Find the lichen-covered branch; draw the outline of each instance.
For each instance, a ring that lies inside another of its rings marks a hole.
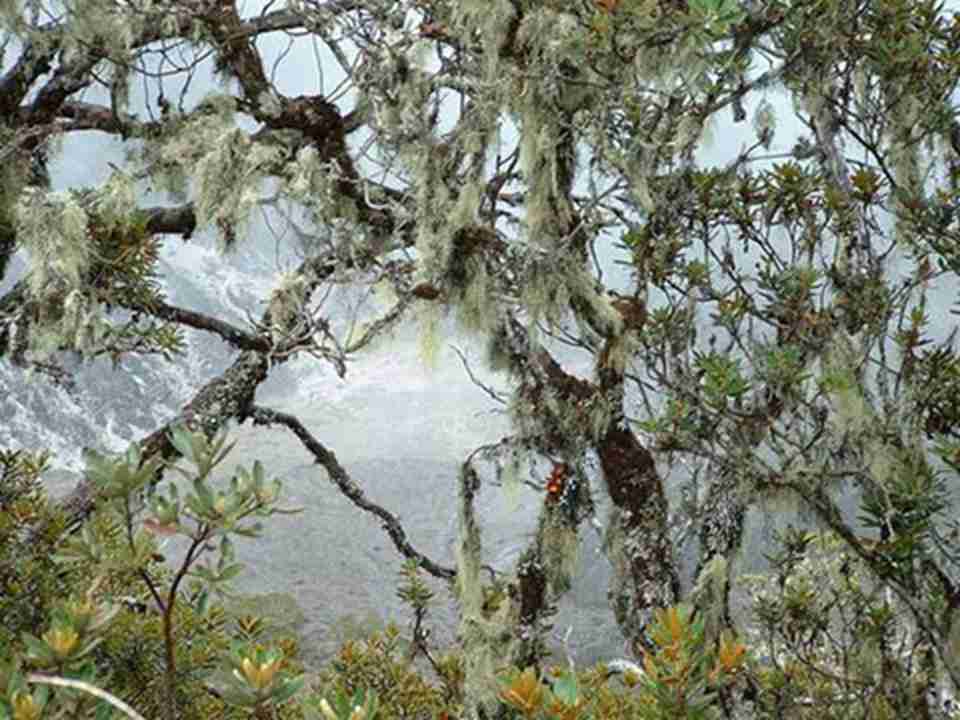
[[[511,373],[520,382],[519,395],[527,401],[523,423],[539,430],[534,436],[540,438],[541,452],[572,454],[594,449],[600,457],[603,480],[613,505],[604,548],[615,570],[609,593],[616,620],[636,652],[641,652],[646,642],[644,631],[655,609],[672,605],[678,599],[679,585],[668,528],[667,503],[652,455],[623,423],[622,408],[609,408],[609,388],[616,385],[608,373],[599,385],[570,375],[544,349],[532,343],[523,327],[515,320],[503,324],[495,341],[497,354],[506,355]],[[590,422],[590,412],[605,413],[605,422]]]

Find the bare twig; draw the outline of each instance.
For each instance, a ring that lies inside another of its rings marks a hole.
[[[381,506],[369,500],[362,489],[339,462],[334,452],[330,451],[311,434],[296,416],[256,405],[251,407],[249,417],[258,425],[280,424],[288,428],[302,443],[319,464],[323,466],[332,482],[339,488],[342,493],[358,507],[378,517],[398,550],[404,557],[417,560],[422,568],[437,578],[451,581],[456,575],[456,571],[452,568],[441,566],[414,548],[407,538],[407,534],[397,517]]]
[[[37,684],[43,684],[80,690],[96,697],[106,702],[126,715],[133,720],[146,720],[140,714],[125,702],[110,693],[84,681],[37,673],[29,673],[26,677],[27,682]]]

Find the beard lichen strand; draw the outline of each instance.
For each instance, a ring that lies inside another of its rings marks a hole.
[[[444,315],[444,306],[440,303],[434,302],[420,303],[421,307],[416,315],[418,323],[418,355],[425,368],[432,370],[436,368],[440,346],[440,329],[441,321]]]
[[[490,291],[491,279],[488,275],[484,264],[480,258],[474,257],[467,261],[468,282],[458,307],[458,319],[461,327],[469,331],[484,333],[490,330],[496,321],[497,314],[495,299]]]
[[[579,536],[576,523],[570,523],[570,517],[559,504],[562,500],[544,509],[542,516],[542,528],[540,532],[542,561],[550,597],[558,598],[571,589],[579,562]],[[565,501],[572,502],[572,498]]]
[[[459,477],[458,511],[459,534],[460,540],[456,547],[457,561],[456,592],[466,614],[478,614],[482,603],[482,594],[480,590],[480,563],[482,548],[481,535],[475,512],[474,502],[480,489],[480,477],[468,459],[461,465]]]
[[[36,188],[27,188],[17,204],[15,212],[16,237],[31,257],[31,271],[28,277],[29,288],[35,298],[41,299],[53,289],[65,290],[82,289],[84,277],[91,263],[90,244],[88,237],[88,214],[73,196],[67,193],[48,193]]]
[[[604,338],[611,339],[622,336],[624,329],[624,320],[608,294],[600,291],[600,287],[594,276],[580,263],[570,263],[567,275],[567,282],[571,296],[571,307],[577,316],[578,320],[582,319],[592,331]]]
[[[519,508],[522,485],[521,478],[521,466],[524,460],[525,453],[522,447],[512,444],[508,452],[506,461],[502,462],[498,459],[496,465],[496,471],[497,479],[500,483],[506,499],[509,511],[514,512]]]
[[[502,82],[501,55],[509,53],[513,34],[510,29],[516,18],[516,6],[511,0],[462,0],[453,4],[455,8],[451,17],[451,24],[459,39],[466,47],[475,43],[475,37],[479,36],[483,51],[482,57],[484,83],[495,86]]]
[[[80,351],[86,356],[95,351],[107,327],[96,295],[88,283],[93,264],[95,239],[90,228],[90,217],[80,200],[73,193],[48,193],[38,188],[26,188],[15,207],[14,223],[17,237],[30,256],[30,271],[27,277],[29,297],[23,317],[29,319],[17,328],[17,344],[36,361],[42,362],[65,347]]]
[[[479,476],[469,460],[461,465],[458,515],[460,540],[456,546],[457,572],[455,589],[461,606],[461,620],[459,632],[465,667],[464,685],[465,707],[478,708],[492,718],[498,706],[496,694],[496,671],[503,658],[508,656],[505,650],[511,636],[511,624],[508,620],[512,604],[509,598],[504,597],[494,613],[484,613],[484,590],[480,575],[482,546],[480,530],[473,505],[480,487]]]

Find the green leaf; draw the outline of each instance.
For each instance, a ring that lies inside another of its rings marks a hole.
[[[231,686],[222,690],[222,697],[228,704],[247,708],[255,706],[258,699],[252,691],[242,687],[235,687]]]
[[[224,536],[221,540],[220,547],[219,546],[220,557],[218,567],[222,569],[231,561],[235,558],[235,551],[233,545],[228,536]]]
[[[21,638],[28,651],[28,657],[36,661],[41,664],[46,665],[54,662],[56,657],[53,651],[46,642],[28,633],[22,632]]]
[[[192,438],[190,432],[182,425],[178,425],[173,427],[170,433],[170,439],[176,450],[185,458],[190,462],[197,463],[194,454]]]
[[[263,527],[262,523],[257,522],[250,525],[242,526],[238,526],[233,529],[233,533],[244,537],[257,538],[262,534]]]
[[[228,435],[225,429],[213,440],[208,449],[211,467],[220,464],[233,449],[236,445],[238,441],[234,441],[227,444],[226,442]]]
[[[212,584],[216,582],[217,578],[216,574],[214,572],[204,565],[198,565],[186,574],[199,578],[207,583]]]
[[[284,703],[294,696],[305,684],[305,678],[301,676],[285,682],[271,694],[271,700],[277,705]]]
[[[236,563],[223,568],[219,573],[218,582],[229,582],[240,574],[244,568],[244,565],[240,563]]]
[[[564,672],[558,679],[554,681],[552,688],[553,693],[567,706],[575,706],[580,694],[579,685],[575,673],[571,672]]]
[[[207,612],[209,604],[209,592],[207,588],[203,588],[198,595],[196,603],[196,611],[201,616],[205,616]]]
[[[209,515],[213,509],[215,500],[213,494],[203,478],[198,477],[194,479],[193,486],[198,505],[201,510],[198,514],[203,515]]]
[[[113,707],[107,702],[101,699],[97,705],[95,715],[95,720],[109,720],[113,712]]]

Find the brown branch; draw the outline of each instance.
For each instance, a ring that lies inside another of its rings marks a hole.
[[[60,107],[59,116],[75,121],[65,128],[71,130],[97,130],[108,133],[127,135],[143,135],[160,133],[165,123],[159,122],[141,122],[131,115],[116,116],[110,107],[87,102],[75,101],[67,101]]]
[[[220,319],[191,310],[171,305],[162,301],[151,301],[150,306],[138,305],[123,305],[131,310],[145,313],[160,319],[216,334],[226,342],[238,349],[265,352],[270,352],[272,344],[267,337],[260,335],[254,335]]]
[[[407,534],[396,516],[367,498],[362,488],[352,479],[347,471],[338,461],[335,454],[316,439],[304,426],[296,416],[259,406],[252,406],[248,415],[256,425],[280,424],[286,427],[295,435],[314,458],[315,462],[323,466],[331,480],[345,496],[359,508],[378,517],[397,549],[405,558],[417,560],[420,566],[432,575],[443,580],[451,580],[457,575],[455,570],[438,564],[415,549],[407,539]]]
[[[0,80],[0,117],[12,117],[16,119],[15,125],[32,126],[48,123],[63,112],[68,97],[91,83],[90,72],[96,64],[107,57],[102,49],[93,45],[71,62],[57,67],[52,77],[38,91],[32,103],[25,107],[21,105],[36,81],[50,70],[60,44],[53,40],[40,55],[33,44],[28,44],[14,65]],[[232,23],[226,40],[234,47],[249,46],[249,38],[265,33],[303,28],[304,20],[296,14],[283,10],[269,13],[248,20]],[[158,13],[154,22],[146,22],[144,32],[131,44],[132,50],[140,49],[161,40],[188,36],[192,23],[201,17],[195,12],[184,12],[182,6],[173,10],[177,20],[171,33],[162,32],[166,25]],[[114,117],[112,121],[102,118],[97,120],[97,130],[113,125],[111,132],[123,132],[123,126],[128,122]],[[61,34],[67,32],[66,23],[48,26],[35,32]],[[32,139],[27,150],[32,150],[39,146],[42,140]],[[164,14],[171,12],[170,8],[164,8]]]
[[[146,217],[146,229],[149,234],[180,234],[185,240],[190,239],[196,227],[196,217],[193,204],[189,203],[178,207],[158,207],[146,208],[141,211]]]
[[[37,79],[49,71],[55,55],[59,48],[59,42],[53,41],[48,45],[44,47],[44,51],[40,52],[34,43],[27,44],[15,63],[0,80],[0,117],[8,118],[15,116],[18,107],[29,92],[30,88]]]

